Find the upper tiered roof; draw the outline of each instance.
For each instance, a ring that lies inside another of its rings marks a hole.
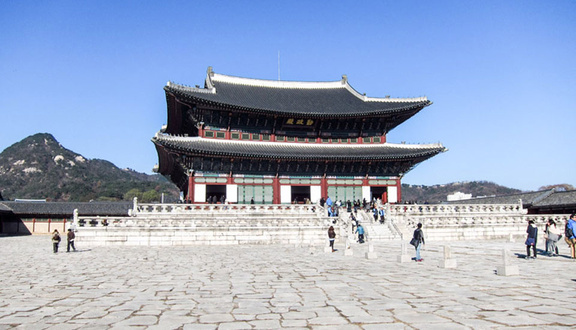
[[[255,79],[236,77],[214,73],[209,66],[204,88],[190,87],[168,82],[165,87],[165,91],[191,101],[209,104],[225,108],[264,113],[315,118],[376,116],[410,111],[415,113],[432,103],[425,97],[411,98],[382,98],[368,97],[359,93],[350,86],[345,75],[340,81],[321,82],[279,81]]]

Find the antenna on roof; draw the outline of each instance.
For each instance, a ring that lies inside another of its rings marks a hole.
[[[280,81],[280,51],[278,51],[278,81]]]

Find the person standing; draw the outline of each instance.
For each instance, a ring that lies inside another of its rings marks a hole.
[[[425,244],[424,235],[422,229],[422,223],[418,223],[417,228],[414,232],[413,235],[413,239],[414,239],[416,243],[415,248],[416,252],[416,256],[415,261],[420,262],[424,261],[423,260],[420,253],[422,245]]]
[[[59,242],[60,244],[61,239],[60,235],[57,229],[55,229],[52,234],[53,252],[56,253],[58,252]]]
[[[547,252],[549,256],[556,255],[558,255],[558,248],[556,245],[557,242],[560,238],[562,234],[559,228],[558,229],[555,222],[553,219],[549,219],[548,221],[546,234],[546,238]]]
[[[68,229],[67,238],[67,252],[70,252],[70,247],[72,247],[73,251],[76,251],[76,249],[74,245],[75,235],[72,229]]]
[[[336,234],[333,226],[330,226],[328,230],[329,243],[331,248],[332,252],[335,252],[334,245]]]
[[[535,224],[533,220],[530,220],[526,231],[528,235],[525,243],[527,252],[526,259],[532,258],[534,259],[537,257],[536,252],[537,239],[538,229]],[[530,253],[531,248],[533,251],[533,255],[531,258]]]
[[[574,259],[576,258],[576,214],[571,214],[569,219],[566,223],[565,230],[565,240],[571,250],[571,258]]]

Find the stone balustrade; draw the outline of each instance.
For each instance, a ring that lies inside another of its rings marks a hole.
[[[527,221],[532,220],[541,228],[540,235],[543,235],[543,227],[550,218],[554,219],[558,225],[562,226],[568,215],[528,215],[526,210],[519,204],[493,204],[447,205],[443,204],[409,205],[387,205],[387,219],[401,230],[404,238],[411,237],[413,231],[418,223],[422,223],[426,237],[430,240],[451,240],[484,239],[524,237],[526,233]]]
[[[319,245],[326,241],[326,231],[330,224],[340,228],[340,237],[353,236],[352,227],[349,221],[349,214],[343,213],[337,218],[326,217],[326,210],[318,205],[224,204],[139,204],[135,201],[129,217],[79,217],[75,214],[75,223],[78,228],[79,238],[90,245],[112,244],[139,245],[145,244],[156,245],[233,244],[267,244],[278,243]],[[451,205],[439,204],[413,205],[386,205],[386,225],[395,236],[409,239],[418,222],[423,224],[426,240],[432,241],[490,239],[524,237],[528,220],[533,220],[541,229],[539,235],[543,234],[544,224],[552,217],[561,228],[568,215],[527,215],[521,204]],[[375,226],[383,226],[380,224],[372,224],[369,216],[363,212],[359,212],[360,221]]]
[[[78,227],[78,240],[86,245],[222,245],[249,244],[269,244],[278,243],[302,245],[324,245],[326,231],[332,219],[325,216],[325,210],[317,205],[261,205],[256,204],[244,205],[201,204],[139,204],[135,201],[133,209],[128,217],[74,217]]]
[[[172,214],[176,215],[185,214],[216,214],[220,215],[225,214],[253,214],[255,213],[273,215],[300,214],[308,214],[313,213],[320,217],[325,215],[324,209],[314,204],[305,204],[301,205],[297,204],[210,204],[139,204],[136,201],[131,215],[154,214]]]

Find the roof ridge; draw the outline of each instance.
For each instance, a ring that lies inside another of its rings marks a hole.
[[[298,81],[276,80],[249,78],[221,74],[215,73],[212,69],[212,67],[208,67],[205,85],[210,90],[215,87],[214,82],[222,82],[231,84],[248,86],[270,88],[308,89],[335,89],[344,88],[359,99],[365,102],[384,102],[388,103],[399,102],[424,102],[428,101],[426,96],[421,97],[405,98],[377,97],[369,97],[356,91],[349,83],[347,75],[342,75],[342,80],[332,81]]]

